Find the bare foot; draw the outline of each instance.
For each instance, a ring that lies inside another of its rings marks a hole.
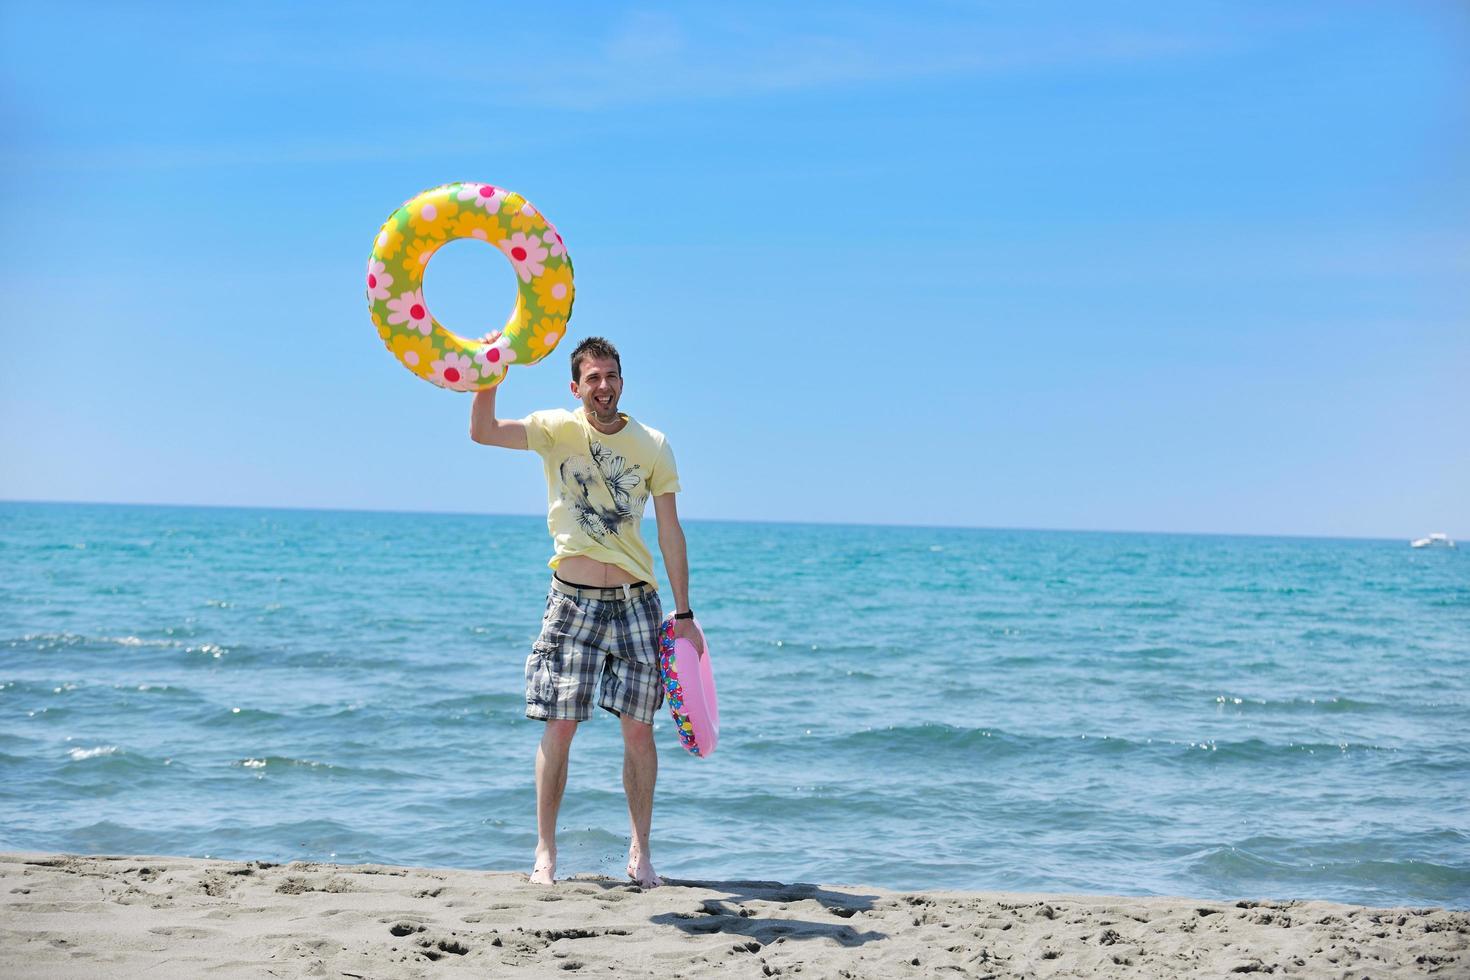
[[[556,861],[555,850],[538,847],[536,851],[535,865],[530,876],[530,882],[535,884],[550,885],[554,883]]]
[[[626,871],[629,877],[642,888],[647,889],[659,887],[664,883],[656,873],[649,859],[639,851],[635,843],[630,849]]]

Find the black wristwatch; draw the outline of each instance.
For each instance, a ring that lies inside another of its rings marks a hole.
[[[692,609],[684,612],[675,612],[672,619],[679,620],[692,620],[694,616]]]

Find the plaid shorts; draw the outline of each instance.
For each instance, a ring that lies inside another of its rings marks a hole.
[[[592,696],[601,672],[598,705],[614,714],[652,725],[664,698],[658,659],[658,644],[662,615],[659,595],[652,585],[631,586],[626,599],[622,588],[581,588],[553,579],[540,633],[526,662],[526,717],[536,720],[589,720]]]

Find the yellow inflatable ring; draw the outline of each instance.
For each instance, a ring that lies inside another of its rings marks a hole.
[[[441,387],[465,392],[491,388],[503,379],[509,364],[530,365],[546,357],[564,336],[574,300],[573,267],[560,235],[538,210],[519,195],[493,185],[465,182],[448,184],[420,193],[393,213],[383,225],[375,241],[367,270],[367,292],[372,320],[387,348],[413,373]],[[432,254],[447,242],[473,237],[495,245],[510,261],[518,276],[517,304],[495,344],[463,338],[444,328],[429,312],[422,289],[425,268]]]

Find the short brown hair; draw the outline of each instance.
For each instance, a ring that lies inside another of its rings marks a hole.
[[[572,378],[574,382],[580,382],[581,362],[583,357],[602,358],[610,358],[616,362],[621,372],[621,361],[617,350],[612,343],[601,337],[593,336],[582,340],[572,352],[571,357],[571,366]]]

